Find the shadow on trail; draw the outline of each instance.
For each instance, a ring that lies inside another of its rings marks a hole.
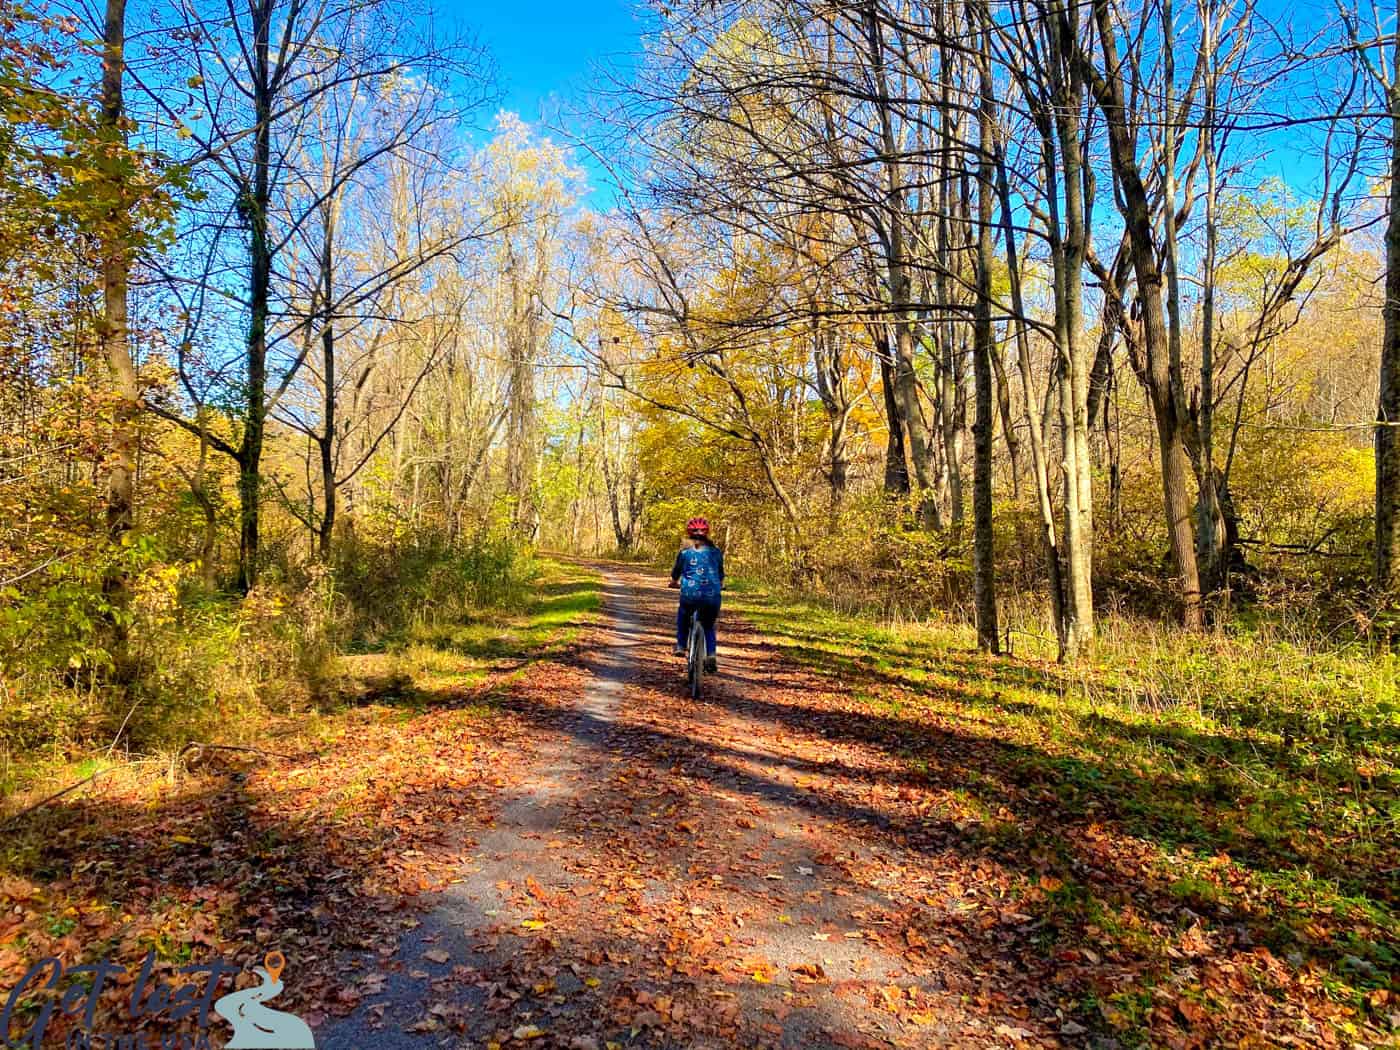
[[[1086,812],[1074,817],[1016,788],[1035,788],[1043,771],[1074,765],[1081,780],[1103,779],[1098,767],[1062,759],[1047,767],[1047,757],[1033,749],[947,732],[925,732],[919,754],[931,760],[922,772],[901,760],[910,751],[904,722],[873,717],[861,741],[886,748],[897,759],[883,769],[854,768],[836,760],[804,760],[711,743],[633,722],[601,722],[583,713],[546,711],[506,699],[502,704],[546,733],[566,733],[587,746],[621,750],[630,758],[758,800],[836,821],[865,841],[874,832],[901,848],[932,857],[951,854],[976,858],[1020,873],[1031,882],[1050,876],[1070,887],[1013,937],[998,930],[997,948],[1029,952],[1039,963],[1028,968],[1027,977],[1053,966],[1046,935],[1073,934],[1084,919],[1085,894],[1096,896],[1104,887],[1090,889],[1082,876],[1104,863],[1103,855],[1088,846],[1081,833],[1104,818],[1120,814]],[[1108,907],[1129,899],[1155,903],[1163,909],[1157,918],[1173,928],[1200,918],[1213,919],[1229,942],[1238,938],[1239,917],[1199,899],[1182,898],[1170,876],[1111,872]],[[851,734],[845,718],[810,708],[730,697],[718,689],[703,704],[833,737]],[[916,815],[896,801],[900,792],[936,790],[975,792],[992,812],[1011,809],[1011,817],[972,823],[933,812]],[[1328,938],[1282,939],[1274,922],[1247,923],[1241,944],[1272,943],[1282,951],[1301,946],[1322,958],[1338,959],[1345,948]],[[806,777],[825,775],[837,782],[819,791],[783,780],[782,773]],[[872,785],[891,798],[887,806],[857,798]],[[1162,962],[1154,953],[1133,953],[1143,965]],[[1173,788],[1160,782],[1146,789],[1160,794]],[[766,767],[770,775],[759,775],[744,766]],[[1183,806],[1192,797],[1182,792]]]
[[[1104,756],[1098,763],[984,735],[976,727],[933,723],[917,700],[873,710],[849,691],[892,686],[915,695],[945,690],[938,682],[912,683],[901,674],[806,654],[744,634],[721,634],[722,670],[698,705],[683,697],[680,664],[671,658],[671,596],[661,588],[635,590],[636,577],[611,579],[602,589],[604,607],[620,617],[606,647],[578,641],[552,653],[552,659],[629,686],[627,702],[615,715],[597,711],[573,697],[493,686],[489,696],[423,689],[404,705],[447,707],[486,700],[530,728],[535,739],[575,747],[596,775],[580,808],[557,828],[548,814],[524,833],[566,836],[584,859],[572,877],[587,883],[591,866],[628,867],[645,886],[617,890],[633,913],[620,919],[565,922],[542,901],[517,903],[550,920],[545,931],[463,934],[491,926],[493,918],[449,893],[406,943],[409,956],[443,946],[452,962],[391,973],[383,1028],[366,1025],[363,1013],[335,1029],[324,1050],[427,1048],[456,1033],[473,1038],[552,1018],[553,1031],[612,1033],[633,1027],[649,997],[664,994],[702,1014],[716,996],[735,996],[741,1008],[733,1026],[680,1040],[675,1027],[642,1023],[632,1045],[834,1047],[850,1029],[820,986],[792,1017],[771,1015],[764,988],[705,968],[663,980],[654,976],[697,947],[686,939],[690,888],[707,883],[716,859],[762,848],[738,827],[713,824],[728,795],[836,827],[850,845],[927,875],[922,886],[878,884],[835,857],[819,864],[831,900],[809,907],[833,920],[862,908],[879,917],[874,934],[909,964],[899,983],[998,1016],[988,988],[1029,1005],[1029,1024],[1054,1046],[1064,1019],[1109,1038],[1106,1003],[1145,1029],[1154,989],[1201,966],[1251,971],[1254,946],[1306,953],[1302,966],[1278,966],[1273,977],[1288,982],[1316,959],[1332,964],[1347,954],[1380,964],[1373,986],[1386,986],[1387,944],[1335,939],[1328,930],[1260,909],[1225,906],[1152,861],[1150,847],[1125,839],[1121,827],[1163,845],[1230,851],[1238,862],[1273,878],[1305,865],[1361,898],[1393,903],[1398,895],[1382,866],[1328,854],[1322,842],[1277,842],[1238,822],[1242,791],[1227,772],[1208,784],[1166,771],[1145,775]],[[1038,706],[1000,698],[987,680],[1020,681],[1035,671],[950,655],[941,669],[966,677],[954,698],[987,710],[1047,717]],[[565,620],[590,607],[582,584],[542,587],[539,605]],[[1104,714],[1097,726],[1106,733],[1163,740],[1178,731],[1119,722]],[[939,883],[969,882],[982,874],[989,885],[969,884],[965,895],[940,894]],[[1215,747],[1182,731],[1170,747]],[[708,838],[684,830],[686,819],[706,819]],[[1249,1020],[1235,1016],[1221,1037],[1227,1043]],[[435,1020],[425,1012],[435,999],[454,1004]],[[956,1039],[957,1032],[929,1030],[929,1045]],[[347,980],[380,965],[371,954]],[[1204,946],[1185,956],[1178,946],[1191,938]],[[427,1018],[436,1030],[404,1031]],[[959,1045],[997,1046],[990,1036]],[[1089,1046],[1087,1034],[1059,1045]],[[591,992],[579,974],[601,981]]]
[[[1334,879],[1348,892],[1392,903],[1400,898],[1400,888],[1381,871],[1357,863],[1358,857],[1331,855],[1319,841],[1276,841],[1238,823],[1247,788],[1227,765],[1230,755],[1261,754],[1252,742],[1165,725],[1143,727],[1094,712],[1090,720],[1111,733],[1202,751],[1217,747],[1224,751],[1217,776],[1206,781],[1163,773],[1145,776],[1109,762],[1095,763],[928,722],[918,705],[907,705],[908,715],[834,709],[802,702],[802,689],[778,690],[792,700],[766,699],[759,692],[784,683],[792,669],[763,674],[724,673],[713,681],[703,703],[799,733],[860,742],[885,752],[894,768],[879,775],[880,783],[981,792],[989,806],[1014,806],[1018,820],[1027,827],[1063,829],[1067,817],[1073,826],[1110,818],[1166,846],[1229,851],[1238,862],[1264,872],[1306,865],[1317,875]],[[994,707],[1042,719],[1048,712],[1031,704],[997,700]],[[654,684],[663,691],[679,692],[679,671],[668,667]],[[609,673],[608,654],[593,653],[581,661],[591,672]],[[1043,799],[1021,797],[1052,785],[1058,797],[1048,813]],[[765,645],[723,640],[722,651],[763,650]],[[663,651],[668,635],[654,629],[655,644]],[[847,770],[845,774],[861,780],[865,773]],[[1388,863],[1383,855],[1375,857],[1378,868]],[[1286,804],[1286,797],[1275,797],[1271,804]]]
[[[997,932],[1024,953],[1024,979],[1049,967],[1056,945],[1074,943],[1086,925],[1127,912],[1144,916],[1154,934],[1117,947],[1130,967],[1164,973],[1178,966],[1164,951],[1164,940],[1199,920],[1227,959],[1266,943],[1283,956],[1296,950],[1332,965],[1349,955],[1376,962],[1382,986],[1390,950],[1382,933],[1337,940],[1328,928],[1267,909],[1238,911],[1215,900],[1210,886],[1142,861],[1142,851],[1105,849],[1103,835],[1122,836],[1115,826],[1165,847],[1228,853],[1236,862],[1271,879],[1329,877],[1352,898],[1393,905],[1400,895],[1387,853],[1336,852],[1319,836],[1292,839],[1272,834],[1269,823],[1247,820],[1246,806],[1300,805],[1286,791],[1255,800],[1228,762],[1254,744],[1163,725],[1138,725],[1095,712],[1093,725],[1111,737],[1135,738],[1186,752],[1220,750],[1222,763],[1212,771],[1134,770],[1106,753],[1099,762],[1001,740],[968,726],[933,722],[916,700],[887,704],[889,711],[833,706],[807,672],[826,678],[833,692],[891,685],[914,697],[949,692],[938,681],[912,682],[895,669],[873,670],[862,661],[792,651],[798,647],[731,632],[721,638],[723,673],[711,681],[697,718],[736,716],[798,738],[857,742],[883,759],[854,767],[834,757],[816,760],[723,744],[648,724],[646,704],[632,704],[631,720],[603,721],[566,705],[545,707],[504,693],[493,700],[543,733],[570,737],[602,754],[609,751],[745,796],[844,824],[860,841],[887,841],[924,857],[968,857],[1015,872],[1027,884],[1047,879],[1061,887],[1021,910],[1034,916],[1024,929]],[[640,592],[624,577],[603,586],[604,605],[614,611],[639,605],[639,618],[622,623],[615,643],[603,649],[572,648],[557,656],[604,678],[624,679],[654,692],[659,711],[682,703],[680,665],[670,659],[671,597],[663,588]],[[976,657],[940,654],[939,667],[961,677],[954,699],[996,713],[1046,719],[1049,710],[1000,696],[991,682],[1047,683],[1039,671]],[[794,785],[793,777],[830,777],[833,783],[818,791]],[[944,806],[950,796],[980,811],[969,818],[966,805]],[[934,803],[916,811],[915,799]]]
[[[1368,774],[1362,754],[1334,745],[1323,755],[1302,753],[1274,739],[1188,727],[1160,717],[1137,722],[1115,714],[1111,703],[1097,709],[1073,714],[1073,735],[1081,746],[1097,747],[1110,759],[1119,742],[1144,745],[1160,766],[1173,769],[1145,775],[1114,761],[1091,762],[1033,747],[982,739],[992,761],[976,763],[995,770],[997,777],[1024,789],[1051,782],[1073,812],[1090,803],[1134,833],[1168,846],[1227,852],[1240,863],[1267,873],[1305,866],[1314,875],[1333,880],[1349,895],[1373,898],[1394,906],[1400,899],[1400,884],[1394,877],[1400,851],[1383,808],[1400,793],[1400,780],[1393,774]],[[781,628],[793,639],[819,639],[822,648],[812,651],[793,641],[780,647],[783,654],[840,690],[868,688],[877,695],[872,702],[897,712],[889,716],[872,711],[814,712],[797,705],[764,705],[750,694],[741,701],[756,716],[798,728],[812,723],[909,758],[940,758],[952,739],[970,741],[976,734],[929,724],[930,714],[916,702],[920,697],[969,707],[970,725],[983,721],[993,729],[1006,713],[1041,723],[1065,715],[1054,707],[1055,695],[1075,686],[1052,673],[974,654],[939,653],[935,663],[908,646],[889,643],[880,659],[828,651],[840,639],[794,626]],[[1311,832],[1311,812],[1320,801],[1336,810],[1327,820],[1342,829],[1351,824],[1341,808],[1358,806],[1375,831],[1337,834],[1331,842]],[[996,684],[1030,688],[1046,696],[1047,706],[1003,696]],[[1289,712],[1275,712],[1272,720],[1258,719],[1259,727],[1283,733]],[[1371,741],[1383,740],[1384,732],[1368,726]]]
[[[157,804],[86,798],[55,803],[10,834],[3,873],[10,891],[32,880],[42,895],[5,902],[36,907],[45,898],[54,916],[41,936],[29,933],[19,956],[0,951],[0,985],[7,995],[25,969],[43,955],[58,955],[68,967],[105,958],[126,971],[112,979],[95,1013],[96,1032],[123,1032],[132,1026],[127,1001],[148,950],[157,953],[154,980],[180,986],[205,976],[181,977],[176,967],[218,959],[241,969],[216,989],[221,994],[246,985],[252,968],[273,947],[286,953],[286,990],[275,1006],[297,1014],[332,990],[339,979],[327,969],[328,954],[338,947],[375,939],[379,918],[402,910],[404,901],[385,856],[372,847],[347,851],[344,826],[324,814],[294,821],[269,806],[266,793],[248,787],[248,762],[234,762],[205,770],[181,790],[166,792]],[[158,1041],[177,1032],[194,1033],[193,1018],[173,1024],[161,1013],[147,1033]],[[0,1041],[26,1027],[45,996],[30,997]],[[44,1045],[59,1045],[72,1022],[56,1011]],[[218,1045],[230,1034],[226,1024],[211,1012],[209,1033]],[[371,838],[386,846],[394,835],[362,829],[355,834],[361,847]]]
[[[826,985],[804,986],[778,974],[772,987],[735,968],[741,959],[726,947],[733,927],[718,941],[705,928],[718,920],[691,907],[690,895],[698,884],[709,885],[708,866],[696,871],[686,837],[649,819],[650,809],[685,797],[692,742],[629,724],[590,692],[584,696],[515,688],[509,683],[494,694],[495,705],[531,726],[540,753],[580,762],[589,787],[575,799],[557,799],[522,814],[520,799],[508,803],[500,816],[509,842],[488,833],[476,855],[489,873],[471,886],[480,899],[450,887],[405,942],[378,1002],[387,1004],[378,1020],[370,1003],[326,1031],[321,1050],[419,1050],[462,1035],[481,1045],[537,1028],[549,1035],[539,1045],[571,1047],[571,1036],[594,1036],[601,1044],[669,1048],[838,1048],[886,1046],[859,1038]],[[580,641],[564,657],[610,683],[634,682],[640,654],[655,650],[666,634],[626,617],[615,626],[615,643],[598,649]],[[450,962],[421,961],[429,949],[446,951]],[[627,601],[627,588],[607,588],[608,602]],[[939,979],[903,982],[939,992]],[[770,797],[781,804],[789,796],[775,780]],[[666,775],[643,783],[636,774],[648,768]],[[927,1031],[939,1043],[949,1034],[938,1023]],[[851,883],[841,901],[855,900],[864,891]],[[372,953],[358,960],[367,972],[378,968]],[[523,861],[515,852],[523,848],[536,851]],[[718,778],[719,766],[697,772]]]
[[[427,1050],[450,1046],[521,1045],[572,1048],[575,1039],[653,1050],[844,1050],[853,1046],[875,1050],[880,1045],[855,1038],[820,987],[790,993],[776,1013],[756,986],[725,981],[711,971],[677,972],[672,968],[677,929],[659,925],[653,935],[643,935],[602,915],[590,923],[567,923],[561,911],[543,912],[508,898],[489,908],[449,889],[400,942],[397,961],[387,966],[374,952],[347,958],[343,970],[348,988],[373,987],[356,1010],[317,1032],[318,1050]],[[518,916],[548,914],[547,929],[526,933]],[[712,1009],[717,997],[728,997],[735,1005],[730,1013],[716,1015]],[[512,1041],[520,1031],[538,1031],[545,1039],[527,1035]],[[557,891],[548,876],[541,894]],[[653,1008],[657,1002],[667,1003],[664,1016]]]
[[[861,743],[886,758],[874,767],[761,754],[633,722],[583,730],[584,738],[605,731],[632,756],[744,795],[840,822],[865,841],[885,840],[928,857],[961,855],[1018,871],[1025,880],[1060,886],[1024,909],[1035,917],[1011,938],[1024,952],[1023,979],[1045,972],[1057,943],[1071,944],[1092,924],[1125,910],[1143,915],[1156,932],[1146,939],[1114,937],[1120,961],[1144,973],[1166,974],[1180,966],[1167,951],[1172,935],[1200,923],[1220,960],[1244,957],[1258,944],[1268,944],[1281,955],[1297,950],[1330,964],[1359,955],[1380,964],[1365,985],[1385,987],[1390,950],[1383,926],[1369,943],[1363,930],[1340,942],[1326,929],[1264,910],[1238,909],[1215,901],[1208,885],[1178,876],[1131,847],[1117,857],[1103,846],[1115,823],[1164,846],[1228,851],[1236,862],[1269,878],[1288,878],[1297,867],[1331,878],[1354,897],[1393,905],[1397,888],[1383,850],[1369,867],[1355,856],[1331,854],[1323,842],[1271,839],[1240,820],[1241,786],[1226,773],[1206,783],[1166,772],[1143,773],[1106,761],[1097,763],[922,720],[915,704],[907,717],[827,707],[812,700],[812,684],[788,666],[773,673],[721,674],[700,707],[779,729],[792,736]],[[671,698],[680,692],[678,668],[660,660],[668,637],[663,609],[650,609],[657,658],[632,667],[626,652],[584,654],[580,661],[595,673],[623,673]],[[906,796],[970,795],[981,803],[989,818],[971,822],[933,811],[916,812]],[[517,711],[553,732],[579,733],[579,723],[534,710]],[[789,783],[790,775],[828,775],[835,782],[818,792]],[[722,653],[773,652],[768,644],[725,640]],[[1198,745],[1182,732],[1178,746]]]

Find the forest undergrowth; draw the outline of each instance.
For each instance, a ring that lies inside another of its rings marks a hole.
[[[182,751],[203,743],[248,747],[342,707],[348,694],[407,680],[432,668],[470,683],[484,679],[500,659],[540,651],[579,609],[564,609],[562,622],[538,611],[536,588],[558,570],[513,541],[484,532],[455,545],[431,533],[374,544],[349,538],[334,565],[288,563],[245,598],[204,588],[191,576],[157,566],[138,576],[124,626],[132,643],[122,646],[104,621],[110,612],[100,588],[56,585],[0,623],[7,698],[0,727],[0,792],[8,796],[96,773],[107,777],[113,765],[170,766]],[[82,635],[81,652],[63,642]]]
[[[0,854],[0,892],[10,906],[0,920],[0,981],[12,988],[35,959],[58,955],[70,966],[104,957],[139,958],[155,950],[161,972],[210,950],[239,963],[260,957],[261,945],[275,942],[300,960],[297,997],[316,1024],[328,1003],[348,1004],[330,964],[335,950],[389,945],[411,919],[402,910],[413,895],[442,885],[456,871],[454,842],[488,819],[490,801],[529,752],[530,732],[499,701],[567,687],[581,673],[551,660],[572,645],[599,608],[598,577],[585,569],[512,554],[510,572],[487,585],[495,601],[476,606],[459,587],[423,591],[424,604],[411,616],[374,618],[377,632],[352,635],[357,652],[323,654],[314,691],[290,682],[220,722],[210,715],[202,742],[146,754],[88,754],[26,770],[29,791],[11,797]],[[95,773],[81,788],[31,809],[54,783]],[[37,1016],[42,995],[21,1002],[11,1031]],[[433,569],[461,584],[464,564],[432,563]],[[130,973],[110,989],[113,1004],[130,992]]]

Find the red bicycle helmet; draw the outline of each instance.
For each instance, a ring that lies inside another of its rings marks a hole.
[[[686,531],[688,535],[708,536],[710,526],[706,518],[702,517],[693,517],[686,522]]]

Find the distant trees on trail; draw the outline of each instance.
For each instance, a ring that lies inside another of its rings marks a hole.
[[[824,5],[766,0],[668,4],[657,16],[640,78],[618,85],[604,116],[627,141],[634,161],[617,177],[627,203],[614,214],[622,266],[594,294],[636,326],[633,360],[608,369],[659,427],[728,445],[763,480],[715,479],[705,488],[718,513],[729,500],[782,512],[753,539],[812,580],[845,572],[806,525],[825,498],[836,533],[872,516],[887,545],[855,543],[877,564],[898,557],[909,527],[926,533],[925,556],[968,580],[983,649],[997,648],[996,556],[1018,537],[1016,590],[1045,591],[1060,657],[1073,657],[1094,635],[1095,609],[1134,559],[1154,578],[1153,550],[1169,553],[1175,618],[1197,630],[1256,583],[1257,562],[1318,555],[1359,557],[1365,544],[1356,502],[1333,506],[1326,539],[1313,544],[1251,520],[1241,462],[1287,431],[1355,450],[1366,437],[1362,398],[1376,389],[1376,339],[1322,340],[1333,290],[1357,272],[1392,272],[1375,241],[1385,213],[1371,188],[1390,177],[1383,44],[1359,38],[1355,14],[1300,14],[1284,43],[1252,5],[1213,0],[1125,5],[1091,1]],[[653,477],[682,492],[702,482],[691,467],[668,460]],[[1144,521],[1147,463],[1155,463],[1158,521]],[[1040,550],[1040,580],[1021,578],[1022,550]],[[1320,397],[1319,380],[1360,359]],[[1380,466],[1380,509],[1394,487]],[[1270,173],[1294,158],[1286,185]],[[828,390],[860,391],[837,404]]]

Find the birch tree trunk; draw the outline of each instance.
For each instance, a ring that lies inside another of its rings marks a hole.
[[[1083,273],[1088,252],[1089,204],[1082,132],[1083,82],[1072,56],[1073,42],[1064,38],[1069,23],[1067,14],[1061,10],[1052,13],[1050,33],[1058,82],[1055,86],[1055,125],[1064,178],[1064,237],[1058,257],[1056,323],[1061,372],[1060,397],[1061,427],[1064,470],[1065,654],[1073,656],[1094,636],[1094,619],[1092,581],[1093,545],[1092,479],[1088,435],[1088,398],[1090,361],[1083,329]]]

